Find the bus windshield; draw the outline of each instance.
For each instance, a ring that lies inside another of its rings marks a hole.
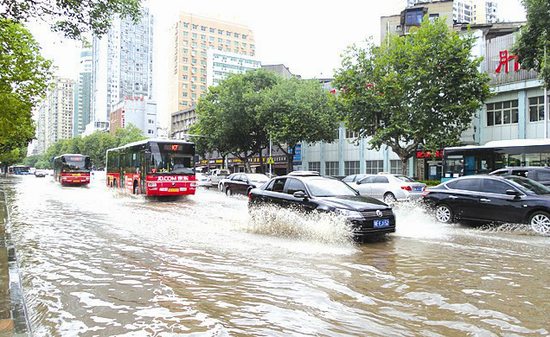
[[[194,173],[193,156],[187,153],[183,153],[177,150],[173,150],[160,144],[159,146],[152,146],[152,153],[150,169],[151,173],[164,174],[176,174],[193,175]]]
[[[90,161],[88,157],[72,156],[66,156],[63,165],[63,172],[87,171],[90,169]]]

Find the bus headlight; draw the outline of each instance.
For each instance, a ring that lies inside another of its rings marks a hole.
[[[157,183],[150,183],[152,182],[148,183],[148,187],[157,187]]]

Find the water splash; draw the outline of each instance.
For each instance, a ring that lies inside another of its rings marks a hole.
[[[249,220],[246,224],[246,231],[257,234],[263,234],[293,238],[300,240],[310,240],[333,244],[345,244],[353,242],[353,231],[344,218],[332,213],[322,213],[318,212],[306,213],[290,209],[284,209],[273,206],[263,206],[253,208],[249,210]]]

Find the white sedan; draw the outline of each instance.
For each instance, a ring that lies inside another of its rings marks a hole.
[[[212,182],[210,177],[204,174],[200,173],[196,173],[195,176],[197,183],[199,187],[204,187],[208,188],[212,187]]]
[[[402,201],[418,199],[422,197],[423,192],[426,188],[426,184],[418,182],[411,178],[404,175],[392,174],[380,174],[376,175],[369,175],[354,183],[349,183],[349,185],[358,191],[361,195],[373,197],[383,201],[388,204],[394,203],[396,201]]]

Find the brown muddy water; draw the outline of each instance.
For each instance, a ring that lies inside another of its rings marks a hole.
[[[248,215],[246,197],[227,197],[215,190],[199,190],[195,196],[164,202],[121,194],[104,187],[102,179],[97,176],[89,187],[63,187],[50,178],[23,177],[2,178],[0,187],[5,193],[11,215],[12,240],[16,245],[25,299],[34,336],[153,335],[250,336],[419,336],[479,335],[483,336],[550,335],[550,237],[540,237],[523,226],[480,227],[462,224],[444,225],[437,223],[418,206],[410,204],[397,207],[397,232],[383,239],[363,244],[353,243],[346,227],[333,218],[316,216],[306,217],[282,210]]]

